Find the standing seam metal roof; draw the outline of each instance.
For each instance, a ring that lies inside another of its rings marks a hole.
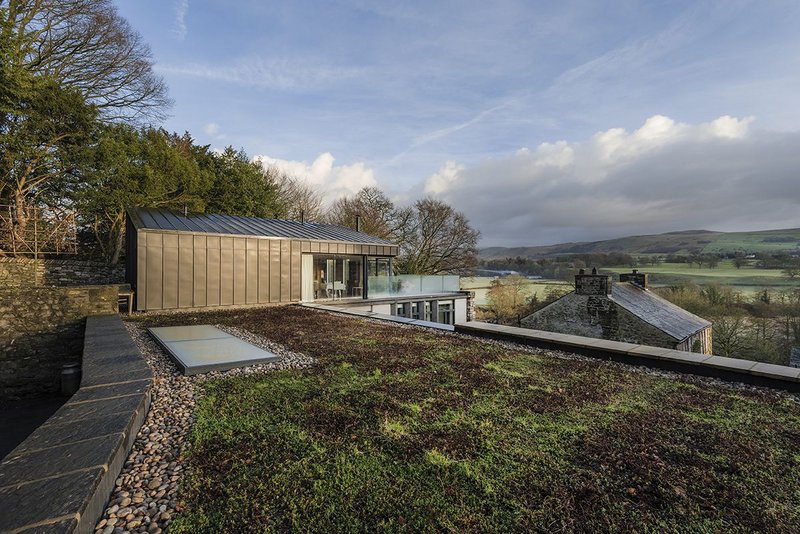
[[[686,310],[647,290],[636,286],[628,282],[613,283],[610,299],[641,319],[666,333],[677,340],[681,341],[711,325],[712,323],[691,313]]]
[[[127,211],[136,229],[183,231],[200,233],[242,235],[347,242],[388,246],[395,246],[392,242],[342,226],[336,225],[262,218],[211,214],[190,214],[186,216],[169,210],[150,208],[128,207]]]

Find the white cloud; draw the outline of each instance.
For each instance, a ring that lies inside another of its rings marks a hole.
[[[311,61],[280,59],[266,59],[259,57],[250,57],[219,64],[190,63],[177,65],[155,65],[158,72],[194,77],[252,87],[286,90],[312,89],[356,77],[361,71],[356,68],[324,65]]]
[[[214,122],[210,122],[203,127],[203,131],[208,135],[212,136],[216,136],[220,133],[220,128],[218,124]]]
[[[188,30],[186,22],[186,15],[188,11],[189,4],[189,0],[176,0],[174,11],[175,15],[173,34],[181,41],[185,40]]]
[[[424,183],[424,192],[446,200],[467,215],[475,227],[482,231],[484,245],[540,244],[689,229],[753,229],[800,226],[800,132],[783,133],[751,129],[752,119],[724,116],[707,123],[691,125],[658,115],[648,118],[640,128],[631,132],[618,128],[598,132],[585,141],[544,143],[533,150],[524,148],[508,156],[490,159],[468,168],[449,161]]]
[[[436,173],[435,173],[426,180],[424,190],[426,194],[434,195],[445,192],[456,180],[459,173],[466,168],[453,161],[449,161]]]
[[[364,187],[377,185],[374,175],[374,171],[362,162],[357,162],[350,165],[334,165],[335,159],[331,153],[326,152],[319,155],[313,162],[286,160],[271,157],[264,155],[257,155],[252,159],[259,162],[265,167],[271,166],[299,179],[312,186],[323,195],[324,201],[328,204],[341,197],[354,194]]]

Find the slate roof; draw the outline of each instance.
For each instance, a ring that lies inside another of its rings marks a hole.
[[[711,322],[699,317],[647,290],[627,282],[613,284],[612,289],[611,300],[641,319],[666,333],[677,340],[681,341],[707,327],[711,326]]]
[[[242,235],[344,242],[363,244],[394,245],[390,242],[371,235],[342,226],[336,225],[263,218],[209,214],[190,214],[186,216],[180,213],[162,209],[133,207],[128,207],[127,212],[136,229],[160,230],[231,235]]]

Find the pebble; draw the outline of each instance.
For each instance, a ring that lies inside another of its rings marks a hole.
[[[182,376],[160,347],[139,323],[125,322],[126,327],[153,371],[154,379],[150,410],[118,477],[107,508],[94,529],[97,534],[120,534],[133,531],[156,534],[161,534],[172,520],[183,508],[180,493],[186,439],[193,423],[195,403],[203,394],[203,382],[228,377],[262,374],[281,369],[304,368],[314,364],[313,358],[290,351],[283,346],[242,329],[225,325],[215,325],[220,329],[282,357],[278,361],[221,372],[214,372],[190,377]],[[590,361],[621,368],[634,373],[640,373],[728,388],[776,393],[800,402],[800,396],[754,386],[612,362],[606,362],[565,352],[539,349],[509,342],[481,339],[481,341],[500,345],[513,350],[540,354],[563,359]],[[473,337],[444,331],[425,329],[441,336]],[[396,324],[398,328],[418,329],[420,326]],[[365,319],[383,324],[386,322],[375,319]]]
[[[203,395],[203,382],[229,377],[262,374],[276,370],[307,367],[314,364],[313,358],[290,351],[283,346],[241,329],[224,325],[214,326],[277,355],[282,359],[268,363],[222,372],[215,372],[189,377],[183,376],[145,329],[137,323],[126,322],[125,326],[153,371],[154,376],[150,409],[118,477],[107,507],[94,529],[96,534],[119,534],[133,532],[161,534],[184,506],[180,498],[180,484],[183,474],[184,452],[188,434],[195,419],[194,410],[196,401]]]

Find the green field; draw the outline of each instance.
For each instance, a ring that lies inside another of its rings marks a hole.
[[[665,263],[655,266],[644,266],[639,268],[640,272],[649,273],[652,286],[662,286],[675,285],[688,281],[701,285],[716,283],[730,286],[739,291],[750,294],[755,293],[764,288],[779,290],[796,287],[800,287],[800,279],[791,279],[787,277],[779,269],[761,269],[749,266],[744,266],[739,270],[733,265],[731,260],[723,260],[716,268],[702,267],[685,263]],[[611,267],[602,269],[616,274],[630,272],[630,267]]]
[[[779,269],[761,269],[747,266],[737,269],[730,260],[722,260],[717,267],[711,268],[704,266],[700,268],[694,264],[682,263],[664,263],[654,266],[641,267],[639,271],[654,274],[673,274],[685,276],[707,278],[721,278],[738,280],[744,278],[757,278],[775,279],[786,278]],[[630,267],[613,267],[605,269],[617,273],[630,272]]]
[[[796,229],[788,229],[765,232],[753,233],[724,233],[719,235],[710,243],[704,247],[703,253],[713,253],[737,251],[747,251],[748,253],[771,252],[800,249],[800,231]]]
[[[691,282],[701,285],[716,283],[730,286],[746,295],[751,296],[766,288],[777,291],[793,288],[800,288],[800,278],[790,279],[777,269],[763,269],[747,266],[737,269],[730,260],[722,260],[716,268],[702,267],[685,263],[663,263],[656,266],[644,266],[639,268],[640,272],[649,273],[652,287],[660,287],[676,285],[687,282]],[[461,288],[476,291],[476,305],[483,306],[488,304],[488,292],[494,277],[463,277],[461,281]],[[537,279],[527,281],[526,292],[529,297],[536,293],[541,300],[550,288],[561,286],[570,288],[571,284],[558,280]],[[610,272],[617,274],[630,272],[631,268],[627,266],[601,268],[603,272]]]
[[[461,279],[461,289],[466,290],[471,290],[475,292],[475,304],[479,306],[484,306],[488,304],[488,292],[492,282],[496,278],[490,277],[465,277]],[[543,299],[549,289],[556,287],[561,287],[572,288],[572,285],[560,280],[549,280],[539,279],[537,280],[530,280],[525,287],[525,294],[529,297],[536,293],[539,299]]]
[[[704,230],[675,232],[653,235],[630,236],[600,241],[568,243],[540,246],[504,247],[488,247],[480,250],[481,257],[485,259],[489,258],[524,257],[532,258],[551,257],[570,254],[623,252],[633,255],[656,255],[702,253],[732,253],[741,251],[747,253],[770,252],[797,252],[800,248],[800,229],[775,230],[744,232],[717,232]]]

